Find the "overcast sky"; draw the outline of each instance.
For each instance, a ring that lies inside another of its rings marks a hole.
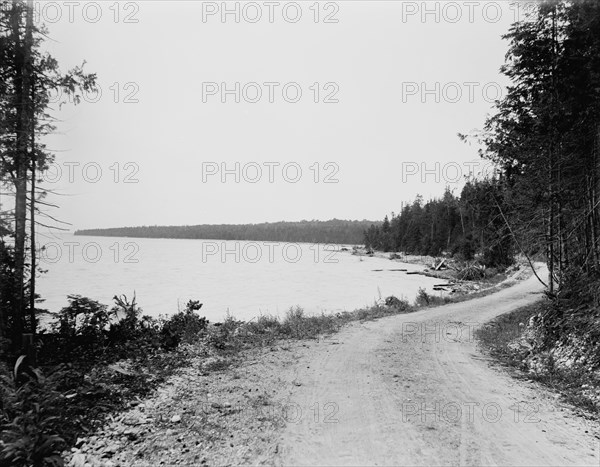
[[[54,114],[61,119],[58,134],[48,139],[49,148],[56,150],[56,166],[46,176],[46,186],[62,194],[53,198],[62,208],[53,214],[79,228],[164,224],[242,223],[310,219],[380,219],[420,193],[426,198],[442,195],[445,186],[467,174],[477,160],[477,147],[463,144],[456,135],[481,128],[495,98],[507,82],[498,74],[508,45],[501,38],[520,11],[506,2],[426,2],[375,1],[226,3],[232,13],[222,16],[222,2],[132,2],[41,2],[36,5],[51,34],[47,47],[65,68],[86,62],[85,70],[97,73],[102,96],[91,95],[78,106],[64,106]]]

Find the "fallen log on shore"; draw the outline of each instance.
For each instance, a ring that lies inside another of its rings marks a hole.
[[[435,271],[439,271],[441,267],[445,264],[446,260],[445,258],[443,259],[442,259],[440,263],[434,268]]]

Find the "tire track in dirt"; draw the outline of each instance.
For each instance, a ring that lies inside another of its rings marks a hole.
[[[276,463],[288,465],[599,465],[598,441],[591,432],[597,429],[558,404],[552,395],[531,383],[515,380],[500,370],[492,368],[476,349],[473,333],[475,327],[495,317],[538,300],[541,287],[534,277],[493,295],[447,306],[350,325],[323,345],[315,346],[299,365],[297,380],[301,385],[294,388],[289,397],[306,413],[296,423],[288,423],[281,437]]]

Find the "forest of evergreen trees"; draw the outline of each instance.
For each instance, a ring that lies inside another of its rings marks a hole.
[[[482,131],[464,138],[481,145],[480,155],[496,164],[499,172],[493,179],[472,181],[466,185],[458,198],[447,192],[442,198],[425,203],[419,198],[411,205],[404,206],[399,214],[385,220],[381,227],[372,227],[365,235],[366,243],[375,248],[423,254],[459,253],[467,259],[477,255],[487,264],[508,263],[514,253],[538,254],[547,261],[549,274],[546,284],[549,296],[600,304],[600,175],[600,2],[547,0],[536,4],[525,18],[513,24],[504,38],[508,46],[505,63],[500,70],[511,81],[505,94],[495,105],[495,111],[486,121]]]
[[[437,256],[443,254],[448,254],[464,260],[473,260],[476,254],[481,257],[482,264],[493,266],[507,266],[512,262],[515,251],[514,241],[500,211],[503,201],[501,183],[497,180],[470,180],[464,187],[459,197],[454,196],[448,188],[442,198],[424,202],[421,196],[417,196],[413,203],[404,205],[396,216],[393,212],[390,219],[387,215],[380,226],[372,225],[365,233],[365,247],[385,251],[399,251],[409,254]]]
[[[596,1],[570,2],[553,0],[539,3],[525,19],[512,25],[505,38],[508,42],[508,52],[501,70],[510,80],[506,94],[496,105],[496,111],[487,121],[478,139],[483,145],[482,155],[496,163],[501,169],[502,188],[506,214],[516,240],[525,248],[538,248],[545,253],[549,271],[547,283],[549,295],[566,299],[574,297],[596,303],[598,299],[596,290],[600,284],[600,102],[600,3]]]
[[[253,241],[296,242],[338,244],[361,244],[363,240],[363,232],[372,225],[372,221],[351,221],[334,219],[326,221],[306,220],[298,222],[281,222],[252,224],[230,225],[226,224],[215,225],[173,226],[148,226],[101,229],[91,229],[75,231],[75,235],[110,236],[145,238],[207,239]]]

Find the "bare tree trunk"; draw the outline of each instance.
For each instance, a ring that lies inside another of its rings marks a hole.
[[[597,271],[600,259],[599,247],[597,240],[598,239],[599,217],[597,212],[598,186],[600,178],[597,173],[600,169],[599,165],[600,145],[600,125],[598,125],[598,130],[596,140],[596,146],[594,154],[592,176],[592,205],[591,230],[593,243],[592,244],[593,263],[591,268]]]
[[[35,132],[35,80],[31,55],[33,47],[33,0],[27,0],[27,12],[25,45],[29,58],[26,62],[27,71],[30,78],[30,100],[29,117],[30,143],[31,175],[30,208],[30,252],[31,258],[29,310],[30,316],[30,332],[35,335],[37,326],[35,312],[35,289],[36,279],[35,216],[36,163]]]
[[[23,78],[24,58],[22,52],[19,27],[20,23],[19,5],[17,1],[13,0],[13,7],[11,21],[13,39],[15,46],[14,60],[15,76],[16,118],[16,149],[17,153],[13,156],[15,160],[15,194],[16,198],[15,209],[15,247],[14,251],[15,257],[15,295],[13,315],[14,337],[13,345],[20,343],[23,327],[23,303],[24,297],[23,290],[24,268],[25,221],[26,207],[25,165],[22,160],[27,151],[27,144],[22,135],[26,135],[23,114]]]
[[[6,337],[6,332],[8,320],[4,306],[0,306],[0,338]],[[4,227],[4,222],[2,208],[2,185],[0,182],[0,227]],[[3,234],[0,234],[0,245],[4,248],[5,246]],[[0,275],[0,280],[5,276]],[[4,349],[0,348],[0,352]]]
[[[21,22],[20,13],[20,6],[18,0],[13,0],[13,13],[11,19],[12,32],[15,45],[14,65],[15,69],[16,125],[16,154],[14,155],[16,180],[15,181],[15,268],[16,296],[14,313],[15,337],[14,344],[20,343],[23,330],[23,320],[25,313],[25,304],[24,287],[26,226],[27,216],[27,176],[29,163],[29,152],[28,147],[30,119],[31,65],[31,43],[21,41],[21,36],[19,28]],[[31,37],[32,19],[32,10],[28,8],[25,37]]]
[[[29,299],[30,327],[30,332],[35,335],[36,334],[37,324],[35,312],[36,270],[36,253],[37,255],[36,247],[35,222],[36,170],[35,134],[35,123],[34,106],[32,105],[31,117],[31,168],[30,213],[30,247],[31,263]],[[32,85],[32,104],[35,103],[34,88]]]
[[[591,273],[593,265],[597,262],[596,246],[595,217],[595,211],[594,207],[596,202],[595,199],[595,175],[592,170],[592,174],[587,177],[587,212],[588,210],[586,225],[584,230],[586,241],[586,247],[585,256],[586,260],[585,269],[587,274]],[[595,165],[596,154],[593,155],[594,167]],[[590,258],[591,257],[592,264],[590,266]],[[595,148],[594,153],[597,152]]]
[[[556,141],[555,120],[554,115],[558,110],[556,107],[558,100],[556,97],[556,64],[557,52],[556,48],[557,42],[556,6],[554,6],[552,17],[552,48],[553,60],[551,74],[551,106],[550,113],[551,117],[550,128],[550,138],[548,174],[549,176],[548,184],[549,188],[549,208],[548,231],[548,240],[549,249],[548,253],[549,279],[549,293],[554,295],[555,261],[555,221],[556,217],[555,206],[555,165],[557,162],[555,159]]]
[[[554,161],[552,148],[549,152],[549,178],[548,182],[549,188],[549,210],[547,232],[547,245],[548,267],[548,273],[549,275],[548,280],[549,294],[554,295],[554,286],[555,264],[554,260],[555,256],[554,245],[554,220],[555,216],[554,209],[554,204],[553,197],[554,199],[553,184],[553,174],[552,165]]]

